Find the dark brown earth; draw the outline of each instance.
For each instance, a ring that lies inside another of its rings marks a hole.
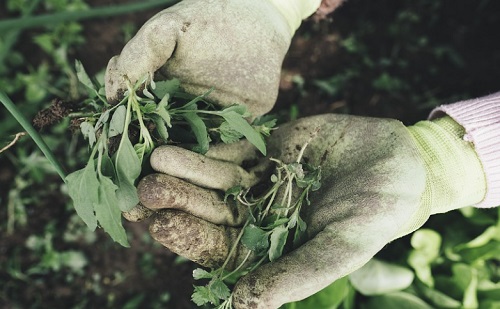
[[[453,1],[398,1],[380,0],[373,5],[361,0],[351,0],[322,22],[307,21],[297,33],[284,64],[281,90],[275,111],[289,118],[292,105],[303,116],[329,112],[346,113],[377,117],[393,117],[410,124],[426,117],[433,105],[478,96],[500,90],[500,41],[497,34],[500,28],[499,1],[462,1],[459,6]],[[192,289],[191,271],[195,266],[191,263],[174,264],[176,256],[143,237],[148,225],[144,223],[127,223],[126,228],[131,234],[131,249],[125,249],[109,242],[106,235],[98,233],[99,241],[90,245],[80,244],[71,246],[63,242],[55,243],[58,250],[82,250],[90,261],[83,276],[77,276],[68,282],[65,272],[51,272],[25,278],[15,278],[12,274],[0,269],[0,282],[9,282],[0,288],[0,308],[70,308],[80,304],[86,308],[110,307],[120,308],[142,294],[141,308],[152,308],[149,299],[156,299],[165,291],[172,295],[167,308],[181,309],[193,307],[189,300]],[[49,191],[44,199],[30,205],[27,210],[29,225],[12,235],[3,235],[0,244],[0,266],[16,255],[19,269],[26,269],[35,262],[31,252],[25,246],[26,239],[33,234],[42,235],[48,222],[54,222],[56,228],[63,230],[70,215],[64,210],[66,198]],[[136,14],[84,22],[86,43],[73,53],[73,57],[81,60],[91,75],[102,70],[110,57],[118,53],[124,45],[122,26],[126,23],[140,25],[154,14],[155,10]],[[340,90],[328,94],[315,86],[315,81],[328,79],[337,74],[345,77]],[[3,165],[0,171],[0,194],[4,197],[15,175],[12,167]],[[88,0],[91,6],[125,3],[125,0]],[[392,83],[375,86],[373,82],[385,74],[392,78]],[[356,38],[358,45],[347,46],[343,39]],[[36,187],[59,180],[55,178],[45,180]],[[19,49],[34,48],[31,43]],[[101,291],[93,289],[98,281]],[[145,258],[151,267],[145,270]],[[33,62],[40,61],[35,52]],[[3,221],[5,209],[0,211]],[[123,281],[118,274],[124,275]]]

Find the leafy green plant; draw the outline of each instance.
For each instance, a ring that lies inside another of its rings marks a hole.
[[[140,202],[135,187],[135,183],[141,172],[143,164],[157,144],[170,143],[173,138],[176,142],[187,143],[191,141],[184,133],[179,139],[170,134],[169,130],[186,124],[194,136],[196,144],[192,149],[201,153],[208,151],[210,140],[217,138],[226,143],[231,143],[245,137],[265,155],[266,150],[263,136],[268,134],[274,122],[270,121],[264,122],[258,120],[253,127],[244,119],[250,116],[243,105],[234,105],[218,110],[204,99],[212,90],[200,96],[194,97],[180,92],[180,83],[176,80],[155,83],[147,77],[134,85],[128,82],[128,89],[122,101],[115,105],[109,104],[103,95],[104,89],[99,83],[91,81],[80,62],[76,62],[77,77],[89,90],[90,98],[84,102],[84,106],[93,109],[89,112],[83,108],[78,119],[80,130],[89,143],[91,153],[85,167],[67,176],[68,191],[73,200],[76,211],[91,230],[95,229],[98,223],[115,241],[124,246],[128,246],[127,236],[121,222],[121,212],[130,210]],[[142,86],[142,96],[136,94]],[[132,141],[129,135],[135,135]]]
[[[301,217],[302,207],[310,205],[309,196],[310,192],[320,189],[321,169],[302,162],[302,156],[309,141],[302,148],[296,161],[288,164],[276,159],[271,159],[277,165],[275,174],[270,179],[272,186],[265,194],[257,198],[249,196],[249,190],[242,191],[240,186],[229,189],[226,193],[226,199],[232,196],[240,203],[247,206],[249,210],[248,218],[222,266],[209,272],[200,268],[194,270],[193,275],[195,280],[209,279],[208,283],[203,286],[196,286],[191,300],[199,306],[210,304],[221,309],[232,309],[232,296],[229,286],[235,283],[239,278],[252,271],[267,261],[273,262],[282,255],[288,242],[295,249],[305,241],[305,233],[307,225]],[[227,265],[233,257],[240,243],[248,249],[248,253],[240,264],[232,272],[226,269]],[[298,188],[300,192],[298,198],[294,198],[294,192]]]
[[[26,241],[26,247],[27,247],[37,253],[40,258],[40,262],[26,271],[26,275],[43,274],[52,271],[56,272],[63,268],[68,268],[73,274],[82,275],[84,269],[88,262],[85,256],[81,251],[69,250],[60,251],[55,249],[54,246],[53,240],[55,229],[53,225],[47,225],[44,235],[31,235]]]

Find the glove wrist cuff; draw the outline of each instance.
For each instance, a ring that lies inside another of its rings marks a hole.
[[[280,12],[285,18],[293,34],[297,30],[303,20],[311,15],[316,12],[319,7],[321,3],[321,0],[269,0]]]
[[[408,128],[415,140],[425,164],[427,171],[426,187],[422,201],[422,207],[429,210],[430,214],[441,213],[478,203],[485,197],[486,185],[485,177],[481,163],[471,143],[463,140],[464,128],[448,116],[431,121],[422,121]]]
[[[446,114],[452,118],[466,130],[462,136],[463,140],[472,143],[484,169],[487,184],[487,191],[483,200],[474,206],[483,208],[496,206],[500,205],[500,91],[487,97],[459,102],[454,104],[440,106],[431,113],[429,118],[434,119],[442,116]]]

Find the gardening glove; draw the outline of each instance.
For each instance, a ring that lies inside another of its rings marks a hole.
[[[274,132],[268,142],[269,155],[286,163],[294,162],[298,157],[301,147],[317,132],[304,152],[303,161],[322,168],[321,189],[310,194],[311,205],[304,205],[302,216],[307,224],[307,242],[273,262],[263,265],[240,279],[234,288],[233,303],[235,308],[277,308],[285,303],[304,299],[362,266],[389,242],[420,227],[432,214],[475,204],[482,200],[486,191],[485,179],[481,164],[471,144],[463,140],[464,129],[449,117],[419,123],[408,128],[396,120],[369,118],[344,115],[322,115],[301,119],[284,125]],[[151,164],[158,173],[145,177],[138,186],[141,203],[148,208],[157,212],[149,230],[156,240],[173,251],[205,266],[217,267],[222,264],[235,241],[248,210],[230,200],[224,202],[220,192],[238,184],[250,186],[260,181],[270,167],[268,158],[247,171],[240,166],[242,161],[251,158],[253,152],[247,143],[223,145],[204,156],[176,147],[166,146],[156,149],[151,158]],[[233,267],[242,261],[247,252],[241,244],[236,251]]]
[[[112,102],[119,101],[126,89],[125,78],[134,83],[146,76],[156,74],[154,79],[159,80],[177,78],[186,92],[196,95],[205,94],[211,87],[215,88],[207,98],[223,107],[237,103],[247,105],[251,114],[255,117],[264,114],[270,110],[274,104],[277,96],[282,62],[290,44],[291,38],[303,19],[312,14],[319,7],[321,0],[261,0],[257,1],[237,0],[215,0],[209,1],[185,0],[153,16],[124,47],[121,54],[112,58],[107,67],[105,79],[106,97]]]

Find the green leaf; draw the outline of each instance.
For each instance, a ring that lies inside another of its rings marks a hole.
[[[98,194],[99,198],[98,202],[95,206],[95,212],[99,223],[103,228],[111,237],[115,241],[125,247],[129,247],[127,236],[121,222],[121,213],[118,203],[116,192],[118,188],[109,177],[101,176],[99,180],[99,185]]]
[[[167,142],[168,140],[169,135],[168,130],[163,119],[159,115],[155,114],[151,114],[150,116],[154,123],[155,123],[156,129],[156,130],[163,141]]]
[[[245,229],[241,241],[244,246],[258,254],[266,251],[269,247],[269,233],[254,225],[250,223]]]
[[[116,174],[114,166],[112,161],[107,152],[108,151],[103,151],[102,155],[101,156],[101,172],[103,175],[113,179],[116,177]]]
[[[287,223],[289,222],[289,218],[283,217],[285,218],[279,218],[278,220],[278,215],[267,215],[262,222],[262,227],[267,230],[270,229],[274,229],[274,228]]]
[[[297,248],[307,241],[307,236],[306,232],[307,226],[306,222],[298,215],[297,218],[297,227],[295,230],[293,242],[294,248]]]
[[[177,79],[170,79],[172,80],[160,81],[156,81],[155,84],[155,89],[152,90],[153,94],[159,98],[163,98],[162,99],[166,96],[170,94],[171,95],[179,91],[180,83],[181,82]]]
[[[491,241],[483,246],[478,247],[466,248],[459,251],[461,258],[465,261],[469,263],[473,263],[477,261],[482,261],[486,260],[500,256],[500,241]]]
[[[110,110],[107,110],[103,112],[100,117],[96,123],[94,128],[95,128],[96,131],[100,129],[100,127],[108,121],[110,114]]]
[[[351,289],[347,276],[337,280],[331,284],[327,287],[313,295],[301,301],[293,303],[287,304],[284,307],[284,309],[336,309],[344,300],[347,296],[349,291]]]
[[[126,108],[124,105],[120,105],[114,112],[110,122],[108,133],[108,138],[109,138],[122,134],[125,126],[126,116]]]
[[[302,164],[301,163],[293,162],[294,163],[287,164],[286,167],[289,172],[293,174],[295,174],[298,179],[303,179],[305,175]]]
[[[201,306],[206,305],[204,304],[210,303],[214,305],[220,303],[219,301],[211,291],[208,287],[202,286],[195,286],[194,288],[194,292],[191,297],[191,299],[196,305]]]
[[[96,229],[97,223],[96,215],[94,213],[94,205],[98,203],[99,199],[98,194],[99,182],[97,178],[93,160],[90,160],[85,168],[74,172],[68,175],[66,178],[68,188],[68,192],[73,201],[75,209],[80,218],[83,220],[90,230],[94,231]]]
[[[228,189],[225,193],[224,200],[225,203],[229,197],[232,196],[235,201],[238,195],[239,195],[242,190],[242,186],[238,185],[233,187],[232,187]]]
[[[180,108],[180,109],[184,109],[193,110],[197,109],[197,103],[201,101],[213,91],[213,88],[212,88],[205,93],[192,99],[187,103]]]
[[[459,246],[457,246],[456,250],[458,250],[466,248],[477,248],[485,245],[489,243],[490,241],[495,240],[500,240],[500,227],[498,226],[490,226],[480,235],[478,236],[474,239],[466,243]]]
[[[139,200],[135,185],[135,181],[140,174],[141,170],[141,162],[136,152],[129,139],[127,134],[123,134],[119,147],[114,158],[118,189],[116,193],[118,201],[118,207],[123,211],[128,211],[138,204]]]
[[[269,115],[264,115],[254,120],[252,124],[253,127],[264,136],[270,136],[271,130],[275,127],[277,122],[277,118],[275,116]]]
[[[369,300],[362,308],[365,309],[403,309],[434,309],[425,302],[419,298],[411,294],[403,292],[394,292],[387,294],[371,298]]]
[[[225,108],[221,111],[221,113],[234,112],[242,116],[243,117],[248,117],[252,115],[248,113],[247,108],[245,105],[237,104],[235,104]]]
[[[159,106],[156,111],[156,115],[157,114],[162,118],[166,125],[170,128],[172,127],[171,121],[171,117],[167,109]]]
[[[151,102],[144,105],[140,105],[140,110],[145,114],[150,114],[156,112],[157,108],[157,105],[155,103],[151,103]]]
[[[198,269],[193,270],[193,277],[195,280],[206,279],[210,279],[214,277],[215,276],[211,273],[207,271],[200,268],[196,268]]]
[[[417,282],[416,286],[421,294],[430,302],[434,305],[440,308],[461,308],[461,303],[447,295],[435,289],[431,288],[424,284]]]
[[[192,113],[185,113],[181,115],[187,121],[191,128],[194,134],[198,144],[194,151],[198,152],[203,154],[207,152],[209,147],[209,139],[206,126],[202,119],[194,112]]]
[[[261,135],[255,130],[253,128],[241,115],[234,111],[230,111],[224,110],[220,114],[228,123],[234,130],[240,133],[246,137],[248,141],[254,145],[263,155],[266,155],[266,150],[265,143]]]
[[[221,139],[224,143],[228,144],[233,143],[241,139],[243,136],[241,133],[235,130],[231,127],[227,121],[225,121],[220,125],[219,130]]]
[[[139,159],[140,162],[143,162],[147,151],[145,143],[137,143],[139,144],[135,144],[133,147],[136,154]]]
[[[94,127],[88,122],[83,122],[80,124],[80,128],[83,136],[88,139],[90,147],[93,147],[96,141],[96,135]]]
[[[477,270],[473,267],[469,265],[461,263],[453,264],[452,269],[454,282],[463,290],[463,308],[477,308],[478,306],[477,290],[478,284],[478,275]]]
[[[413,272],[409,269],[374,259],[372,259],[361,268],[349,275],[350,281],[354,288],[364,295],[379,295],[391,292],[402,290],[410,286],[414,278]]]
[[[280,225],[282,226],[275,227],[272,231],[270,238],[269,258],[271,262],[272,262],[278,259],[282,255],[284,247],[286,243],[289,231],[284,225]]]
[[[221,280],[214,280],[209,284],[210,290],[214,296],[220,299],[225,300],[229,298],[231,294],[230,290],[225,283]]]
[[[431,265],[439,256],[441,241],[441,236],[435,231],[428,229],[420,229],[414,233],[411,239],[411,244],[414,249],[410,254],[408,258],[408,263],[415,271],[418,278],[428,286],[433,287],[434,283],[431,271]]]
[[[97,90],[95,86],[86,72],[81,62],[77,60],[75,60],[75,68],[78,80],[84,85],[90,89],[97,93]]]

